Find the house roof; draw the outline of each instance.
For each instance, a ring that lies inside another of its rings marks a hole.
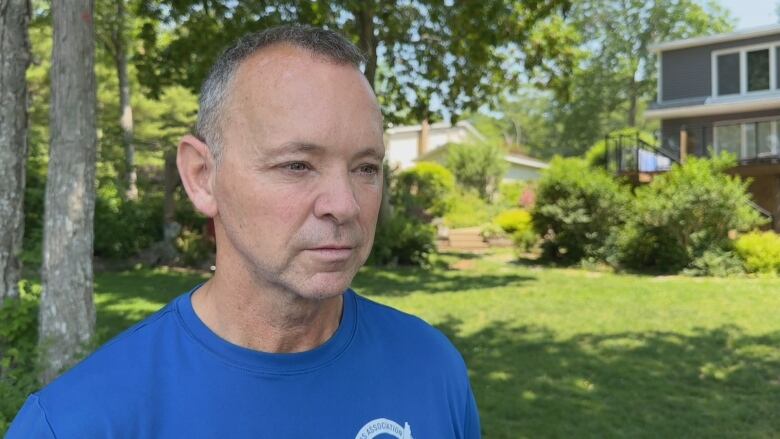
[[[549,167],[549,164],[547,163],[533,158],[518,154],[508,154],[504,157],[506,161],[512,163],[526,166],[538,169],[544,169]]]
[[[780,24],[773,24],[764,26],[742,29],[734,32],[676,40],[665,42],[659,42],[649,46],[649,50],[656,52],[694,47],[718,43],[727,42],[759,37],[776,33],[780,33]]]
[[[430,130],[445,130],[457,127],[463,128],[478,139],[481,140],[485,140],[484,136],[478,131],[467,121],[459,121],[454,126],[446,122],[438,122],[430,125]],[[422,125],[418,124],[416,125],[410,125],[387,128],[385,132],[390,135],[403,133],[418,132],[422,130]]]

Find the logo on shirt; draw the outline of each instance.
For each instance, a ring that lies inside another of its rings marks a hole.
[[[379,418],[369,422],[363,426],[357,434],[355,439],[370,439],[382,434],[388,434],[399,439],[413,439],[410,427],[408,423],[404,423],[403,427],[394,421],[383,418]]]

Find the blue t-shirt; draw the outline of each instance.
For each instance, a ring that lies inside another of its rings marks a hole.
[[[202,323],[191,306],[191,292],[181,296],[151,316],[123,333],[46,387],[30,396],[10,427],[6,438],[62,438],[329,438],[364,439],[402,438],[431,439],[480,437],[479,418],[463,360],[451,343],[438,331],[420,319],[366,299],[349,290],[344,295],[343,317],[335,334],[323,345],[302,353],[272,354],[246,349],[223,340]]]

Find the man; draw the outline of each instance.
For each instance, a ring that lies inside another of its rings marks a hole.
[[[247,36],[219,57],[201,91],[197,136],[185,136],[179,145],[177,163],[184,187],[197,210],[214,220],[217,245],[217,272],[208,282],[173,301],[159,312],[130,329],[44,389],[29,398],[8,433],[9,438],[177,437],[264,438],[478,438],[479,418],[462,358],[444,336],[421,320],[362,298],[347,288],[370,252],[382,193],[383,130],[380,110],[371,88],[359,70],[362,59],[356,48],[332,31],[290,25]]]

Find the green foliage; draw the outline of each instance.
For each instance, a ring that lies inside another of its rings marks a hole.
[[[451,228],[472,227],[478,226],[491,220],[491,206],[473,190],[461,190],[452,195],[448,202],[449,210],[444,217],[444,221],[445,225]]]
[[[610,237],[624,222],[630,211],[630,192],[602,169],[592,169],[584,160],[555,158],[538,183],[537,202],[532,212],[533,224],[537,233],[543,237],[542,247],[544,256],[550,260],[566,263],[575,263],[586,257],[601,259],[605,258],[606,247]]]
[[[550,0],[538,5],[494,0],[453,3],[434,1],[402,2],[358,2],[350,0],[337,0],[326,2],[276,1],[272,2],[216,0],[205,3],[199,0],[186,0],[167,4],[163,2],[144,2],[139,9],[141,27],[138,37],[143,46],[135,60],[142,83],[154,96],[167,85],[182,84],[195,91],[200,86],[211,64],[222,49],[242,35],[283,23],[302,23],[339,30],[369,56],[365,68],[367,78],[375,88],[387,120],[394,123],[436,119],[444,114],[457,115],[467,110],[473,111],[496,98],[506,88],[514,88],[521,80],[522,69],[515,67],[520,59],[519,47],[546,18],[566,11],[570,2],[566,0]],[[525,57],[526,69],[535,63],[566,57],[565,44],[559,44],[558,33],[545,32],[544,37],[529,42],[543,57]],[[559,63],[558,71],[565,70],[566,63]]]
[[[528,211],[517,208],[502,212],[494,218],[494,222],[500,226],[507,234],[512,234],[518,231],[521,231],[533,228],[531,215]]]
[[[413,167],[400,172],[394,180],[395,186],[392,190],[392,203],[396,206],[403,206],[406,212],[426,222],[435,217],[439,217],[447,213],[450,197],[455,187],[455,178],[449,170],[440,164],[432,162],[420,162]]]
[[[215,251],[213,244],[204,237],[201,233],[188,229],[184,229],[176,239],[176,246],[181,255],[182,261],[186,266],[195,267],[203,267],[205,263],[211,262],[211,258]]]
[[[581,154],[610,131],[626,126],[647,129],[654,128],[641,118],[647,102],[653,100],[658,75],[655,55],[649,48],[651,43],[731,31],[735,22],[726,9],[714,2],[704,2],[693,0],[659,0],[650,2],[642,0],[582,0],[573,3],[567,18],[568,27],[579,35],[567,39],[579,49],[581,56],[575,57],[575,65],[564,73],[548,70],[539,75],[549,89],[555,92],[554,102],[546,116],[555,129],[548,141],[557,152],[568,155]]]
[[[708,249],[701,255],[696,258],[690,263],[689,267],[683,270],[683,274],[694,276],[703,276],[726,277],[734,276],[744,274],[745,270],[742,262],[735,252],[729,250],[719,249]]]
[[[659,176],[650,184],[636,190],[636,208],[625,229],[617,240],[621,262],[627,267],[644,270],[648,269],[663,272],[676,272],[689,266],[709,252],[708,260],[712,260],[719,250],[728,251],[732,245],[728,235],[731,230],[744,231],[752,229],[763,222],[760,216],[748,203],[750,197],[747,193],[748,183],[722,172],[733,165],[733,158],[726,156],[720,156],[713,159],[690,158],[684,165],[676,165],[668,172]]]
[[[431,225],[409,216],[402,210],[398,210],[386,220],[379,223],[375,234],[373,248],[368,260],[369,265],[407,265],[426,266],[430,255],[435,252],[436,228]]]
[[[156,242],[162,239],[162,201],[159,193],[144,194],[136,201],[125,200],[120,196],[118,188],[111,181],[98,187],[95,205],[95,220],[94,225],[95,237],[94,250],[96,256],[108,258],[126,258],[134,255]]]
[[[780,235],[772,231],[760,232],[757,231],[745,234],[739,237],[734,244],[736,252],[744,262],[745,269],[749,272],[754,273],[780,274]]]
[[[490,200],[492,195],[496,190],[507,169],[507,165],[504,159],[504,151],[497,143],[487,142],[477,142],[465,144],[453,144],[449,146],[446,159],[446,167],[451,170],[458,182],[463,188],[475,190],[483,200]]]
[[[529,186],[527,182],[519,181],[509,181],[507,182],[501,182],[499,186],[497,204],[502,208],[507,209],[516,208],[521,206],[521,200],[524,190]]]
[[[38,388],[36,354],[38,305],[40,293],[40,288],[32,288],[28,282],[22,281],[20,285],[20,296],[18,300],[8,298],[0,307],[0,372],[0,432],[5,431],[28,395]]]

